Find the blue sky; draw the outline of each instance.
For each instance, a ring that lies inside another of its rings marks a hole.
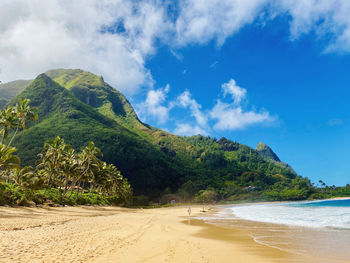
[[[253,0],[249,1],[237,0],[189,0],[169,1],[145,0],[141,1],[113,0],[90,1],[78,0],[70,1],[4,0],[0,4],[0,80],[4,82],[16,79],[29,79],[51,68],[81,68],[103,76],[106,81],[126,95],[143,121],[155,126],[180,135],[204,134],[218,138],[223,136],[255,148],[259,141],[269,145],[283,161],[287,162],[300,174],[317,182],[320,178],[328,184],[342,185],[350,183],[349,97],[350,35],[350,2],[346,0]]]
[[[195,45],[177,50],[179,59],[172,55],[168,48],[161,49],[147,64],[156,82],[155,87],[162,88],[169,83],[171,91],[167,95],[167,99],[171,100],[185,90],[189,90],[196,101],[201,104],[203,110],[212,108],[219,96],[222,84],[234,78],[238,85],[247,90],[246,108],[266,109],[276,120],[266,123],[259,123],[241,128],[229,130],[205,130],[209,135],[218,138],[224,136],[255,148],[258,142],[263,142],[272,147],[282,160],[291,164],[297,172],[310,178],[316,183],[320,178],[328,184],[344,185],[350,182],[350,145],[349,136],[350,132],[349,117],[350,80],[348,70],[350,63],[350,56],[341,54],[323,53],[326,43],[315,43],[315,36],[311,34],[294,41],[289,41],[288,20],[278,19],[263,28],[252,25],[245,27],[237,34],[231,37],[219,48],[214,41],[204,45]],[[153,125],[174,131],[176,122],[183,119],[189,122],[195,123],[194,118],[172,109],[168,122],[163,123],[152,117],[146,120]]]

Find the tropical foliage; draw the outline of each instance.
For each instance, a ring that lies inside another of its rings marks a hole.
[[[15,98],[10,103],[14,104],[19,97],[26,97],[31,99],[31,105],[37,107],[40,120],[32,126],[25,132],[19,132],[13,143],[20,150],[18,154],[24,165],[34,165],[36,160],[35,156],[41,151],[44,142],[58,135],[66,141],[76,151],[80,149],[90,141],[94,141],[96,146],[100,148],[103,153],[102,161],[116,165],[131,184],[136,195],[146,195],[151,199],[157,199],[168,187],[173,194],[181,190],[182,197],[190,199],[201,190],[212,188],[217,192],[224,191],[227,181],[233,181],[240,185],[241,190],[248,186],[250,181],[243,173],[257,174],[260,176],[253,182],[264,188],[277,180],[272,180],[271,176],[275,174],[281,174],[287,178],[295,176],[290,170],[264,159],[258,152],[251,148],[224,138],[218,140],[204,136],[182,137],[173,135],[149,126],[139,121],[134,110],[123,95],[105,83],[101,77],[79,70],[55,70],[40,75]],[[189,189],[188,181],[192,181],[192,189]]]
[[[9,106],[0,112],[0,120],[2,139],[0,146],[0,177],[3,181],[0,185],[0,204],[27,204],[29,201],[42,203],[46,201],[54,201],[62,204],[67,203],[71,204],[78,203],[112,203],[125,204],[131,201],[132,191],[130,185],[113,164],[108,164],[98,158],[102,156],[101,150],[91,142],[79,152],[77,152],[61,138],[57,136],[55,139],[45,143],[38,160],[35,168],[28,166],[21,168],[20,163],[20,159],[15,154],[17,149],[10,145],[19,130],[28,129],[28,122],[32,122],[38,119],[35,108],[29,107],[30,99],[19,99],[15,106]],[[11,139],[5,144],[10,133],[12,133]],[[93,201],[86,197],[87,193],[94,199]]]
[[[15,96],[4,98],[9,101],[0,118],[0,124],[3,129],[2,138],[4,144],[17,147],[18,151],[10,153],[19,157],[23,168],[30,166],[35,167],[7,175],[4,171],[4,182],[16,182],[19,190],[30,184],[37,189],[41,183],[45,189],[44,194],[58,193],[66,200],[80,194],[103,197],[125,192],[127,197],[130,191],[130,187],[120,174],[124,175],[133,188],[134,195],[134,203],[141,205],[170,199],[182,201],[199,200],[204,193],[215,193],[215,200],[233,201],[246,200],[298,200],[308,198],[318,198],[336,190],[329,188],[315,186],[306,178],[299,176],[286,164],[282,163],[272,150],[262,144],[256,149],[225,138],[218,139],[199,135],[188,137],[177,136],[150,126],[141,122],[129,102],[121,93],[104,82],[103,78],[82,70],[61,70],[52,70],[40,75]],[[29,127],[18,121],[19,115],[17,108],[22,96],[31,100],[25,105],[37,108],[38,119],[33,115],[26,116],[26,123],[32,123]],[[9,158],[9,164],[16,161]]]
[[[84,190],[88,185],[90,193],[95,192],[100,194],[106,197],[110,195],[117,196],[121,199],[126,199],[131,197],[131,189],[129,185],[114,165],[102,161],[97,157],[102,156],[101,151],[91,142],[78,153],[69,145],[64,143],[64,139],[57,136],[54,140],[45,143],[42,153],[38,155],[40,158],[37,167],[39,173],[44,179],[44,183],[50,188],[57,188],[62,190],[62,195],[65,196],[72,189]]]

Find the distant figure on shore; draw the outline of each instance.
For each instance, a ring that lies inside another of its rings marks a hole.
[[[188,211],[189,217],[191,214],[191,208],[189,206]]]

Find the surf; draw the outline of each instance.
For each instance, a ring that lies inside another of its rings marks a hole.
[[[234,206],[230,207],[232,215],[245,220],[287,225],[316,228],[330,228],[350,230],[350,199],[344,199],[342,200],[333,200],[313,201],[299,202],[279,203],[257,204]]]

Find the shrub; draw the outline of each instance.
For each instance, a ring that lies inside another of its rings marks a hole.
[[[133,205],[136,206],[148,206],[149,204],[149,200],[148,196],[142,195],[137,195],[139,196],[134,196],[133,199]]]

